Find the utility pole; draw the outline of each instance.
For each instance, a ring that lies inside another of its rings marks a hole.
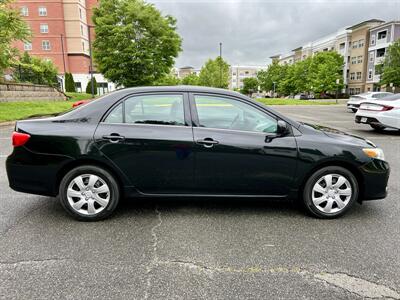
[[[60,37],[61,38],[61,42],[62,56],[63,62],[64,76],[63,89],[65,92],[65,75],[66,71],[65,56],[63,42],[63,35],[62,33]]]
[[[220,53],[219,58],[220,56],[220,74],[219,87],[222,88],[222,42],[220,42],[219,45],[220,49]]]
[[[94,26],[88,25],[88,38],[89,46],[90,64],[89,69],[91,81],[91,90],[92,98],[94,98],[94,89],[93,72],[93,67],[92,54],[91,37],[91,29]]]

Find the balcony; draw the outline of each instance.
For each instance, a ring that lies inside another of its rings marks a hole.
[[[383,57],[376,57],[375,60],[374,65],[379,65],[383,63],[385,58],[385,56],[381,56]]]

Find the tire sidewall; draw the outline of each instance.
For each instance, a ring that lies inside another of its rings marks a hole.
[[[78,220],[83,221],[96,221],[104,219],[111,215],[117,206],[119,201],[120,196],[120,192],[119,187],[116,181],[111,174],[107,171],[97,166],[85,165],[73,169],[66,174],[63,178],[60,184],[59,191],[59,197],[61,204],[66,211],[73,217]],[[96,175],[106,182],[109,187],[110,191],[110,199],[108,204],[102,211],[97,214],[93,215],[85,215],[78,212],[73,209],[70,205],[67,196],[67,191],[68,187],[72,180],[78,176],[84,174],[91,174]]]
[[[303,192],[303,200],[305,208],[313,215],[320,218],[334,218],[339,217],[343,215],[351,208],[358,198],[359,192],[359,187],[356,179],[354,175],[348,170],[342,167],[336,166],[329,166],[318,170],[313,174],[309,178],[306,183]],[[314,204],[312,200],[312,190],[316,182],[323,176],[328,174],[338,174],[344,176],[349,182],[351,186],[352,190],[352,194],[351,198],[349,202],[344,209],[338,212],[328,214],[320,211]]]

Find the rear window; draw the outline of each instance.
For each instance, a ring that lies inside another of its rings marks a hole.
[[[389,101],[393,101],[400,100],[400,94],[396,94],[392,95],[386,96],[380,99],[380,100]]]

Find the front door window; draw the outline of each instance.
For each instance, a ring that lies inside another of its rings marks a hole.
[[[222,129],[244,131],[267,133],[276,133],[277,127],[277,120],[271,116],[250,105],[244,103],[240,101],[229,98],[215,96],[195,95],[195,101],[200,127]]]

